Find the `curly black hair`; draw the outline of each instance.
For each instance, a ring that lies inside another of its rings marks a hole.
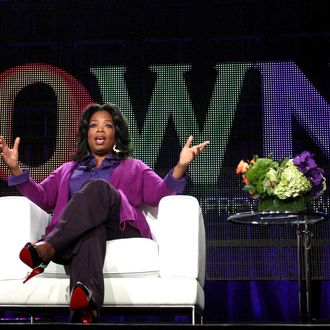
[[[118,159],[124,159],[129,157],[133,150],[130,144],[131,143],[127,121],[125,117],[121,111],[118,106],[108,103],[102,105],[97,103],[92,103],[85,108],[81,116],[76,140],[76,151],[71,155],[71,159],[78,162],[82,161],[85,156],[90,155],[90,151],[88,143],[88,129],[91,116],[96,112],[101,111],[105,111],[109,113],[112,117],[114,122],[116,133],[116,146],[121,152],[113,152],[113,156]]]

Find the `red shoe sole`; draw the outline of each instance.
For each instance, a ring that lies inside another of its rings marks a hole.
[[[31,253],[28,247],[24,247],[20,252],[19,257],[23,263],[24,263],[30,267],[30,268],[34,268],[34,265]]]
[[[84,309],[88,307],[89,305],[89,301],[87,296],[83,289],[80,287],[76,287],[73,292],[71,296],[70,304],[70,308],[73,310]]]

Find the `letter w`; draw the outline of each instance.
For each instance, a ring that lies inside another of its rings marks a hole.
[[[207,114],[203,131],[200,131],[184,79],[184,74],[191,69],[190,65],[171,64],[150,66],[150,70],[157,74],[157,78],[142,131],[139,133],[131,103],[128,95],[124,78],[126,68],[122,66],[95,67],[90,70],[97,77],[104,102],[116,103],[123,111],[128,120],[135,151],[135,157],[139,158],[151,166],[155,165],[167,126],[171,116],[182,146],[190,134],[194,135],[194,140],[196,144],[206,140],[210,140],[210,144],[204,152],[202,156],[197,158],[190,166],[190,171],[196,182],[203,184],[216,184],[225,152],[245,73],[253,65],[249,63],[231,63],[229,64],[217,64],[215,67],[217,71],[217,76],[209,107],[204,110]]]

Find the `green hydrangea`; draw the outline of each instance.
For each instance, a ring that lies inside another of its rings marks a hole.
[[[276,186],[277,176],[277,172],[274,168],[270,168],[266,174],[263,180],[263,190],[266,194],[271,196],[272,195],[274,194],[274,190]]]
[[[294,164],[292,160],[286,161],[285,167],[282,172],[279,181],[274,190],[274,195],[280,199],[284,200],[285,199],[300,196],[308,192],[312,187],[312,185],[308,179],[300,172]]]

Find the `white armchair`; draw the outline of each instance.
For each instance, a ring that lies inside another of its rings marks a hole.
[[[203,218],[197,199],[191,196],[176,195],[163,198],[160,203],[158,208],[148,208],[144,209],[154,239],[134,238],[108,241],[106,258],[104,266],[105,292],[104,309],[116,307],[121,308],[173,308],[178,309],[183,308],[191,311],[191,320],[194,325],[197,316],[202,316],[204,308],[204,290],[206,249],[205,244],[205,232]],[[35,277],[23,285],[23,280],[31,270],[19,260],[18,255],[20,250],[26,242],[40,239],[50,218],[48,214],[24,197],[16,196],[0,197],[0,228],[0,247],[2,262],[0,270],[0,309],[20,307],[27,308],[50,308],[67,307],[69,302],[69,280],[63,266],[50,262],[44,273]]]

